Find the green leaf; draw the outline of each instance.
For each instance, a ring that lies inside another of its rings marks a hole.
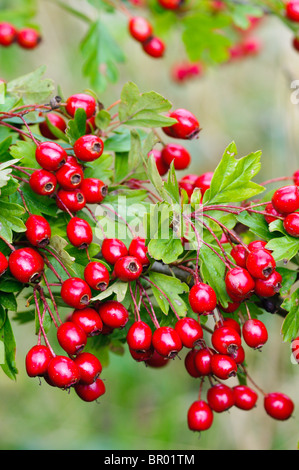
[[[42,79],[46,69],[44,65],[34,71],[21,77],[7,83],[7,92],[12,95],[22,100],[24,104],[41,103],[43,104],[47,102],[54,91],[54,84],[52,80],[48,79]]]
[[[9,242],[11,243],[13,239],[13,232],[21,233],[26,231],[26,227],[21,217],[25,213],[25,209],[20,205],[8,202],[0,201],[0,235]]]
[[[58,258],[63,264],[67,269],[67,270],[71,272],[76,273],[74,269],[74,264],[75,258],[71,256],[70,255],[65,249],[65,248],[68,244],[68,242],[63,238],[57,235],[54,235],[50,240],[48,247]]]
[[[205,192],[203,203],[215,204],[226,203],[229,201],[239,202],[252,197],[264,191],[265,188],[251,181],[254,176],[260,171],[261,165],[260,161],[261,153],[260,151],[252,153],[240,159],[236,160],[237,150],[235,144],[231,143],[227,148],[219,164],[214,172],[211,184],[210,189]]]
[[[86,134],[86,113],[84,109],[80,108],[78,108],[75,113],[74,118],[69,120],[68,123],[66,131],[66,135],[71,145],[72,145],[82,136]]]
[[[16,159],[20,161],[22,166],[33,168],[40,168],[35,158],[36,146],[33,142],[25,141],[18,141],[13,145],[11,146],[10,151],[11,156]]]
[[[148,247],[149,255],[156,260],[160,260],[166,264],[170,264],[176,261],[183,252],[183,248],[181,240],[177,238],[173,238],[170,232],[170,237],[167,239],[154,239],[149,242]]]
[[[1,359],[1,367],[5,374],[11,379],[15,380],[18,372],[16,365],[16,344],[13,332],[9,318],[4,308],[0,304],[0,318],[1,326],[0,335],[0,339],[4,346],[4,354]]]
[[[110,124],[111,120],[111,116],[109,112],[103,109],[104,110],[100,110],[96,115],[95,119],[95,123],[98,129],[102,130],[106,130],[107,128]]]
[[[169,302],[170,301],[176,312],[180,316],[186,316],[188,308],[181,296],[183,294],[189,292],[189,288],[187,284],[182,282],[175,277],[170,276],[152,271],[149,273],[149,277],[152,282],[160,288],[165,295],[162,294],[160,290],[155,287],[156,286],[150,285],[156,300],[163,313],[166,315],[169,313],[169,308],[172,308]]]
[[[111,296],[112,294],[118,302],[122,302],[124,299],[126,295],[128,288],[128,283],[120,281],[115,281],[117,282],[114,282],[104,291],[92,298],[93,301],[106,299],[106,298]]]
[[[247,211],[243,211],[238,215],[236,217],[239,222],[248,227],[249,227],[252,232],[260,238],[267,241],[273,238],[269,230],[269,226],[265,220],[264,216],[260,214],[254,213],[248,213]]]
[[[113,175],[113,167],[114,159],[112,155],[108,153],[103,153],[100,158],[97,159],[91,163],[85,163],[84,174],[85,178],[97,178],[105,182],[111,179]]]
[[[3,292],[0,291],[0,305],[2,305],[7,310],[16,312],[18,308],[17,302],[14,294],[13,293]]]
[[[298,253],[299,249],[299,240],[293,237],[289,236],[281,236],[283,237],[274,238],[266,244],[267,249],[271,250],[273,256],[276,261],[283,260],[289,261]]]
[[[290,342],[297,337],[298,332],[299,328],[299,288],[291,295],[290,299],[286,299],[282,304],[281,307],[286,309],[289,312],[285,318],[282,325],[282,330],[283,340],[286,342]]]

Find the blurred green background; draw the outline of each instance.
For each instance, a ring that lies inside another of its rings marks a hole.
[[[79,450],[106,449],[192,450],[213,449],[239,450],[296,449],[299,438],[298,412],[287,422],[275,422],[265,414],[261,395],[256,409],[249,413],[234,408],[224,414],[216,415],[214,426],[200,437],[187,429],[186,416],[189,406],[197,397],[199,382],[187,376],[184,366],[184,353],[165,368],[156,371],[134,362],[127,353],[123,356],[111,355],[109,367],[103,370],[107,391],[98,403],[84,403],[73,393],[64,392],[27,377],[24,367],[24,359],[28,350],[35,342],[32,325],[13,324],[17,345],[17,362],[19,374],[15,384],[2,373],[0,397],[0,449],[75,449]],[[126,32],[125,17],[107,17],[106,21],[112,32],[125,48],[128,60],[120,68],[120,81],[108,89],[99,99],[107,106],[118,99],[121,88],[129,80],[134,81],[142,91],[156,90],[170,100],[175,108],[184,107],[197,114],[202,128],[200,138],[187,144],[192,156],[192,164],[187,172],[200,174],[214,169],[227,145],[234,140],[241,156],[260,149],[263,153],[260,181],[274,177],[290,174],[299,167],[298,154],[299,148],[298,131],[299,107],[291,103],[291,81],[299,78],[299,55],[291,48],[291,33],[275,19],[267,18],[255,34],[263,41],[263,50],[258,56],[207,71],[204,76],[183,85],[176,84],[171,80],[169,69],[182,53],[179,39],[175,34],[167,39],[168,48],[165,58],[156,61],[144,55],[138,44],[129,38]],[[39,1],[39,12],[36,22],[40,25],[43,37],[40,47],[33,51],[20,50],[17,46],[0,51],[0,76],[7,80],[29,72],[43,64],[47,66],[46,75],[60,85],[65,96],[89,88],[89,84],[81,75],[82,56],[78,51],[78,43],[86,31],[86,25],[62,10],[50,1]],[[268,315],[265,319],[270,337],[262,352],[246,351],[250,376],[266,391],[279,391],[290,395],[299,408],[299,367],[291,363],[290,345],[282,343],[280,332],[282,319]],[[70,5],[84,7],[87,14],[89,6],[82,1],[68,1]],[[1,8],[10,3],[2,0]]]

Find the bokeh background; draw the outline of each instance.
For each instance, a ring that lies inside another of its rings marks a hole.
[[[299,369],[291,361],[290,346],[282,342],[280,331],[282,319],[269,314],[265,319],[270,337],[262,352],[247,351],[247,360],[250,373],[255,382],[266,391],[278,391],[289,394],[293,399],[297,408],[293,418],[286,422],[275,422],[265,414],[261,395],[255,410],[248,413],[234,408],[224,414],[216,415],[213,427],[199,437],[187,429],[186,416],[189,406],[197,397],[199,382],[187,376],[184,366],[184,353],[165,368],[156,371],[134,362],[127,353],[121,356],[111,354],[109,367],[103,370],[107,391],[98,403],[84,403],[73,393],[64,392],[27,377],[24,367],[24,356],[35,341],[32,325],[13,324],[17,345],[17,363],[19,371],[16,383],[1,375],[0,384],[0,449],[139,450],[201,450],[205,449],[246,450],[295,450],[299,439]],[[158,61],[145,56],[138,44],[128,37],[125,17],[108,15],[105,21],[125,49],[127,60],[120,68],[120,81],[108,88],[99,99],[107,106],[118,99],[121,88],[129,80],[135,82],[142,91],[156,90],[170,100],[175,108],[185,107],[198,116],[202,129],[199,140],[187,143],[193,159],[188,172],[200,174],[215,169],[225,148],[232,141],[236,141],[240,156],[262,149],[262,168],[258,181],[290,174],[299,167],[299,146],[298,131],[299,105],[291,103],[292,81],[299,78],[299,55],[291,48],[291,33],[276,18],[267,18],[255,33],[263,43],[260,55],[206,71],[203,76],[182,85],[174,83],[170,76],[170,68],[183,53],[177,33],[166,39],[168,45],[166,57]],[[78,43],[86,31],[86,25],[48,0],[41,0],[36,22],[40,25],[43,37],[40,47],[33,51],[20,50],[17,46],[0,51],[0,76],[8,80],[30,72],[41,65],[47,65],[46,76],[53,79],[61,88],[65,96],[88,88],[89,84],[81,74],[82,57],[78,50]],[[81,9],[88,14],[91,7],[87,2],[71,0],[67,3]],[[5,8],[10,2],[0,0],[0,8]]]

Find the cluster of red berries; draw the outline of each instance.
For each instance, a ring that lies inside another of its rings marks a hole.
[[[10,23],[6,22],[2,22],[0,25],[0,46],[6,47],[10,46],[14,43],[17,43],[21,48],[28,49],[33,49],[37,47],[41,41],[41,37],[38,31],[34,29],[29,27],[18,30]]]
[[[272,197],[271,202],[268,203],[265,210],[268,215],[265,215],[265,219],[269,224],[278,219],[283,220],[283,226],[288,235],[297,238],[299,237],[299,185],[299,171],[296,171],[293,176],[294,184],[282,187],[276,190]]]
[[[164,56],[165,50],[165,45],[163,41],[158,37],[153,34],[153,28],[150,22],[145,18],[141,16],[135,16],[130,18],[128,25],[129,31],[132,38],[141,43],[143,49],[145,53],[154,58],[160,58]]]
[[[189,80],[201,76],[203,72],[203,67],[199,62],[195,63],[194,63],[186,61],[185,62],[177,63],[173,65],[171,72],[171,76],[173,80],[177,83],[184,83]]]

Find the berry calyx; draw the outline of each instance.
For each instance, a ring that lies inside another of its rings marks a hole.
[[[121,240],[114,238],[105,238],[103,241],[101,248],[101,252],[104,259],[109,263],[113,265],[115,264],[117,260],[121,257],[127,256],[128,254],[128,250],[125,244]]]
[[[200,131],[199,123],[196,117],[189,111],[183,108],[180,108],[173,111],[169,114],[169,117],[177,120],[178,122],[168,127],[164,127],[163,130],[168,136],[175,138],[184,139],[188,139],[188,140],[192,139],[197,138]]]
[[[38,215],[30,215],[27,220],[25,224],[26,228],[26,232],[25,232],[27,240],[29,241],[31,245],[38,247],[45,247],[49,243],[51,236],[51,229],[50,225],[46,219],[42,216]]]
[[[61,188],[65,190],[72,190],[79,187],[84,179],[84,175],[82,167],[76,162],[74,158],[70,159],[68,158],[65,164],[62,165],[55,174],[58,182]]]
[[[44,268],[44,262],[43,258],[37,251],[32,248],[28,247],[24,248],[21,248],[14,251],[10,254],[8,261],[10,273],[18,280],[23,283],[33,282],[37,282],[41,276]]]
[[[90,224],[85,220],[78,217],[72,217],[68,223],[66,228],[67,236],[71,244],[79,249],[84,249],[90,245],[93,239],[93,233]]]
[[[188,411],[187,418],[188,426],[191,431],[195,431],[199,432],[204,431],[208,429],[212,426],[214,417],[213,412],[210,407],[206,402],[202,400],[197,401],[193,402]]]
[[[266,279],[265,280],[261,279],[257,279],[255,285],[255,294],[256,294],[261,297],[265,297],[265,298],[273,296],[279,292],[282,286],[282,278],[281,274],[276,271],[273,271],[270,276]]]
[[[203,331],[201,326],[199,322],[194,319],[190,317],[185,317],[178,320],[175,325],[175,330],[179,335],[183,345],[188,348],[193,348],[203,337]]]
[[[120,280],[124,282],[130,282],[135,280],[139,278],[142,273],[143,267],[139,259],[135,257],[131,256],[124,256],[116,261],[114,268],[113,275]]]
[[[82,93],[72,95],[67,99],[66,104],[66,110],[69,115],[69,116],[74,117],[77,109],[82,109],[85,111],[87,119],[92,117],[94,114],[96,110],[96,100],[90,95]]]
[[[174,358],[183,347],[180,337],[173,327],[159,327],[154,331],[152,339],[152,343],[154,348],[161,356],[169,358]]]
[[[86,282],[80,278],[76,277],[71,277],[73,278],[69,278],[62,283],[61,292],[61,296],[63,301],[68,305],[76,309],[82,309],[88,306],[90,300],[92,296],[90,288]]]
[[[32,191],[39,195],[45,196],[46,195],[50,195],[54,193],[57,184],[57,180],[56,175],[46,170],[41,169],[39,170],[35,170],[31,175],[29,180],[29,184]]]
[[[110,275],[108,270],[104,264],[99,261],[90,261],[86,266],[84,270],[84,278],[87,283],[92,289],[100,291],[104,291],[108,287],[110,280]]]
[[[77,189],[70,190],[58,189],[56,196],[56,203],[59,209],[63,211],[68,211],[75,213],[83,209],[86,204],[86,200],[84,195],[80,188],[75,188]]]
[[[104,144],[101,138],[93,134],[82,135],[79,139],[77,139],[73,146],[74,152],[77,158],[82,161],[86,162],[90,162],[95,160],[99,158],[102,154],[104,149]]]
[[[267,279],[270,275],[276,268],[276,263],[273,257],[269,251],[264,249],[259,249],[261,250],[256,250],[252,251],[247,255],[246,262],[246,267],[251,276],[258,279]]]
[[[257,319],[250,319],[245,321],[242,328],[242,332],[243,338],[246,344],[250,347],[254,349],[259,349],[267,342],[268,338],[268,334],[267,329],[263,322]]]
[[[98,312],[104,324],[109,327],[114,329],[117,328],[123,328],[127,323],[129,318],[129,314],[127,310],[120,302],[114,300],[111,300],[101,303],[98,309]]]
[[[65,150],[58,144],[54,142],[50,142],[46,141],[41,143],[36,149],[35,155],[37,163],[45,170],[52,171],[56,171],[66,162],[67,158],[67,154]]]
[[[282,421],[289,419],[292,415],[294,410],[294,404],[292,400],[286,395],[281,393],[268,393],[264,398],[264,407],[267,414],[273,418]]]
[[[75,355],[79,353],[83,350],[86,345],[87,341],[87,337],[84,331],[76,324],[72,322],[68,321],[63,323],[58,327],[57,332],[57,338],[60,345],[69,355]]]
[[[215,292],[212,287],[204,283],[199,282],[192,287],[189,292],[189,301],[191,308],[194,313],[202,314],[206,314],[214,310],[217,304],[217,300]]]

